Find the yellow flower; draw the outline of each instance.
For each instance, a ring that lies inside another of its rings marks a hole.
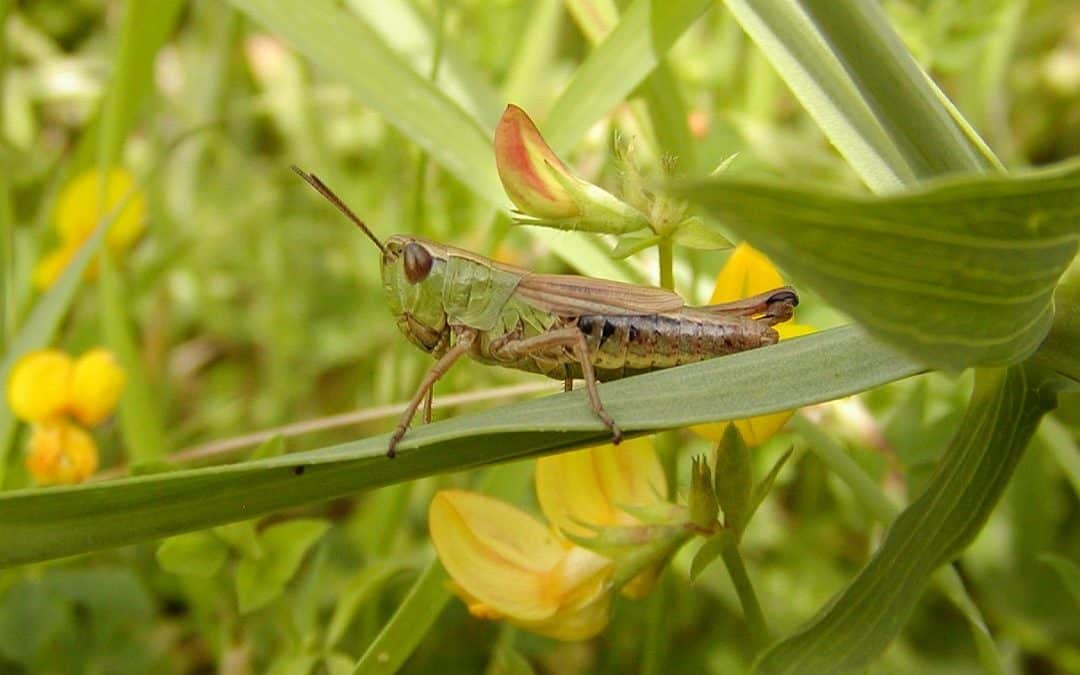
[[[53,284],[85,241],[91,236],[101,219],[111,213],[134,187],[134,177],[124,169],[116,168],[104,176],[94,169],[83,172],[70,181],[63,189],[54,212],[54,220],[61,246],[45,255],[34,270],[34,282],[40,288],[47,288]],[[143,232],[146,218],[146,203],[142,194],[136,190],[110,226],[105,242],[114,255],[121,255],[129,249]],[[93,277],[93,270],[88,270],[88,277]]]
[[[617,447],[610,444],[578,451],[548,456],[538,460],[535,472],[535,484],[538,501],[547,519],[562,533],[577,537],[593,537],[601,528],[638,525],[640,521],[622,507],[647,507],[665,503],[667,491],[666,476],[654,449],[651,437],[643,437],[624,442]],[[648,569],[622,588],[622,592],[631,597],[640,598],[647,594],[656,578],[657,569]]]
[[[87,352],[76,361],[71,375],[70,392],[70,406],[72,414],[81,422],[88,426],[96,426],[111,414],[116,407],[125,384],[125,375],[111,352],[101,348],[97,348]]]
[[[739,243],[718,275],[710,303],[723,303],[737,300],[785,285],[783,279],[767,257],[746,243]],[[794,411],[786,411],[740,420],[734,420],[734,424],[749,447],[757,447],[764,443],[783,427]],[[691,430],[701,436],[713,441],[720,441],[729,422],[694,425]],[[786,322],[775,327],[782,340],[808,334],[815,331],[814,327]]]
[[[558,537],[550,528],[513,506],[480,494],[447,489],[436,494],[429,508],[429,527],[432,540],[441,561],[454,581],[454,591],[464,599],[473,615],[488,619],[502,619],[528,630],[561,640],[584,640],[599,633],[607,624],[611,599],[610,581],[616,565],[613,561]]]
[[[37,350],[26,354],[15,363],[7,384],[8,402],[15,416],[26,422],[39,423],[71,415],[87,426],[97,425],[110,415],[117,405],[125,380],[124,374],[111,353],[101,348],[90,350],[77,360],[56,349]]]
[[[39,485],[73,484],[84,481],[96,470],[98,463],[98,450],[91,436],[85,430],[64,418],[33,425],[26,465],[28,470]]]
[[[69,400],[69,388],[74,361],[66,354],[56,349],[45,349],[27,353],[14,364],[8,381],[7,394],[9,404],[15,416],[27,422],[41,422],[58,417],[67,411]]]

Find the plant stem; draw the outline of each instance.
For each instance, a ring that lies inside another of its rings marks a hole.
[[[748,575],[736,541],[734,537],[725,537],[721,555],[741,603],[755,654],[765,648],[772,640],[761,608]]]
[[[659,261],[660,283],[661,287],[670,290],[674,290],[673,255],[673,248],[671,242],[667,241],[663,241],[658,244]]]

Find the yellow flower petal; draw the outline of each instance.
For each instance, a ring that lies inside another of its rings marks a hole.
[[[88,238],[102,218],[114,209],[134,186],[134,178],[127,170],[117,168],[108,172],[103,181],[100,172],[92,169],[78,175],[66,185],[58,200],[54,216],[58,232],[65,245],[80,244]],[[128,249],[145,229],[146,203],[141,193],[136,192],[113,223],[107,236],[108,246],[117,254]]]
[[[768,291],[784,285],[783,279],[767,257],[744,242],[737,245],[718,275],[710,304],[730,302]]]
[[[114,411],[125,384],[125,375],[112,353],[104,349],[98,348],[87,352],[76,361],[72,372],[70,390],[70,408],[73,415],[86,426],[94,426],[100,423]]]
[[[429,528],[432,541],[444,566],[455,582],[473,598],[503,615],[529,620],[539,620],[552,616],[558,608],[559,596],[551,590],[548,576],[561,562],[568,548],[545,526],[527,514],[503,502],[475,493],[453,490],[437,492],[429,508]]]
[[[486,619],[499,618],[537,633],[564,640],[580,640],[594,635],[606,626],[610,604],[610,579],[614,569],[613,562],[589,550],[563,542],[537,520],[512,506],[480,494],[450,490],[437,493],[429,509],[429,530],[440,559],[453,580],[452,590],[465,601],[472,615]]]
[[[550,148],[528,115],[520,107],[508,105],[496,128],[493,145],[498,173],[505,190],[511,200],[523,213],[542,218],[560,219],[579,215],[580,209],[562,184],[553,174],[558,173],[568,179],[572,179],[570,172]]]
[[[61,419],[35,425],[30,439],[26,461],[26,467],[39,485],[72,484],[84,481],[96,471],[98,464],[98,450],[91,436],[83,429],[65,419]]]
[[[46,349],[27,353],[14,364],[7,385],[7,396],[10,407],[17,418],[29,422],[41,422],[55,417],[65,412],[68,406],[70,386],[73,364],[71,358],[60,350]]]
[[[594,535],[596,527],[637,524],[633,517],[620,510],[618,506],[645,506],[664,501],[667,493],[666,478],[649,436],[626,441],[616,448],[609,444],[578,451],[544,457],[537,461],[535,476],[536,493],[542,510],[549,521],[561,531],[576,536]]]

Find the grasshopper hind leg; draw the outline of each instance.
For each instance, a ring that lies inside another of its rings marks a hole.
[[[594,413],[612,434],[612,444],[621,443],[623,433],[603,406],[599,396],[597,379],[590,356],[588,344],[584,334],[576,327],[563,327],[529,338],[509,341],[499,345],[492,353],[498,360],[513,361],[560,347],[569,349],[574,358],[580,365],[591,407]],[[568,364],[565,367],[564,388],[568,391],[572,390],[573,382]]]

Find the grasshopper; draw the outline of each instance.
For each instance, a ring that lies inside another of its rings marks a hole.
[[[383,288],[399,329],[409,341],[435,358],[437,363],[427,372],[393,432],[386,455],[391,458],[420,406],[424,404],[424,420],[429,423],[433,386],[463,355],[483,363],[536,373],[563,380],[565,390],[571,391],[574,379],[583,379],[593,412],[609,430],[617,445],[623,433],[601,403],[598,383],[777,343],[779,334],[772,327],[791,318],[799,297],[791,287],[783,287],[735,302],[689,307],[674,291],[572,275],[540,274],[486,258],[470,251],[408,235],[396,234],[381,242],[332,190],[316,177],[293,166],[294,171],[360,228],[380,250]]]

